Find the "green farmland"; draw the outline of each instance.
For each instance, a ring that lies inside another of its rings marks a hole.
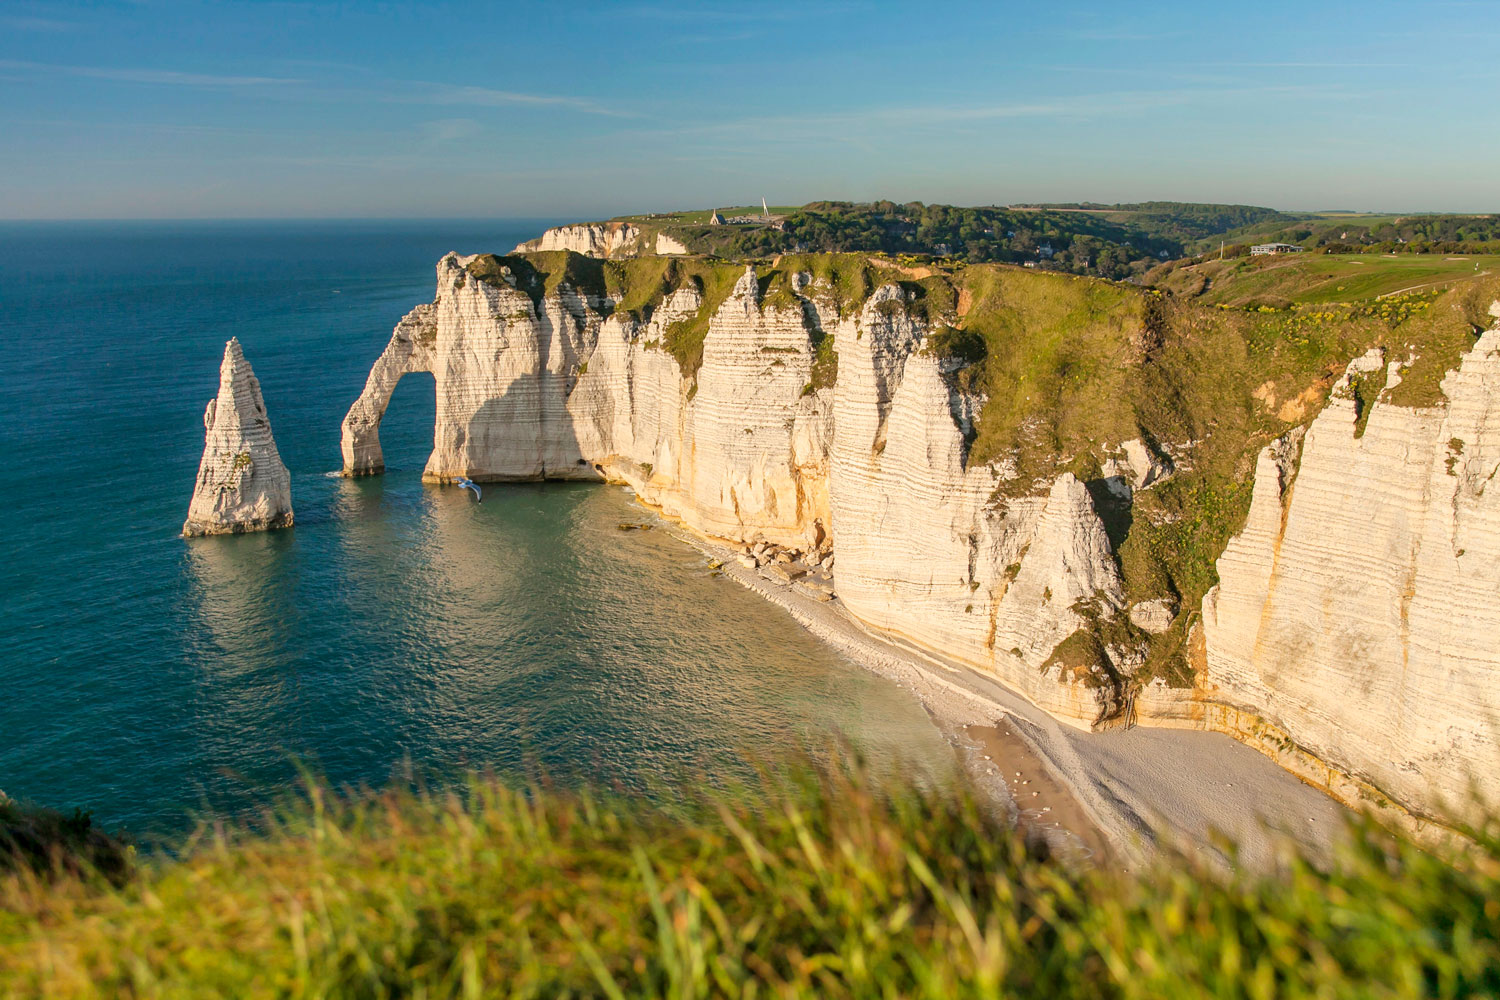
[[[1354,303],[1403,292],[1441,290],[1491,274],[1500,273],[1500,256],[1415,254],[1389,255],[1363,254],[1302,254],[1272,257],[1246,257],[1179,267],[1155,279],[1155,285],[1179,295],[1194,296],[1206,303],[1231,306]]]

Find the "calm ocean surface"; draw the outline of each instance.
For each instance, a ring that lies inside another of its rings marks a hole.
[[[406,760],[439,779],[467,766],[512,771],[534,761],[551,774],[643,788],[693,772],[745,774],[745,759],[804,749],[820,753],[841,735],[877,762],[898,759],[942,780],[954,769],[952,752],[913,698],[822,647],[782,611],[709,572],[701,556],[663,531],[619,532],[617,523],[650,519],[620,488],[576,485],[486,486],[482,505],[460,490],[423,486],[419,475],[431,443],[433,383],[427,375],[403,380],[381,431],[389,473],[353,482],[326,475],[339,467],[339,423],[400,316],[432,295],[434,262],[446,251],[506,250],[547,223],[0,224],[0,508],[6,519],[0,597],[0,790],[40,805],[89,808],[101,823],[146,837],[178,833],[206,810],[232,814],[256,809],[295,784],[300,760],[336,783],[385,784]],[[178,536],[202,450],[202,409],[215,392],[223,343],[238,335],[261,381],[279,449],[292,474],[297,528],[273,534],[187,541]]]

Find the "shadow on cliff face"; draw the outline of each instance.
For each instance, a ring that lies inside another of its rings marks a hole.
[[[518,378],[498,397],[487,399],[462,427],[455,427],[448,442],[436,441],[432,459],[428,462],[427,474],[446,478],[460,474],[478,482],[532,481],[546,479],[599,481],[602,475],[586,460],[566,401],[577,379],[549,372]],[[613,418],[612,405],[598,419],[608,423]]]
[[[1121,547],[1128,536],[1133,523],[1132,489],[1121,476],[1088,479],[1084,483],[1096,511],[1102,522],[1112,549],[1117,558]]]

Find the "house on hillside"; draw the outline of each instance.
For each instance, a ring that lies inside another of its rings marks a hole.
[[[1252,246],[1250,250],[1251,255],[1268,255],[1306,252],[1303,247],[1285,243],[1266,243]]]

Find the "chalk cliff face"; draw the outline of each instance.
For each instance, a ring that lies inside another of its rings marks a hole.
[[[1500,488],[1491,486],[1500,462],[1500,331],[1487,333],[1443,384],[1449,403],[1425,410],[1376,403],[1362,432],[1347,384],[1340,384],[1324,414],[1261,453],[1248,522],[1217,563],[1221,582],[1202,603],[1201,668],[1194,688],[1139,687],[1130,677],[1142,654],[1123,639],[1107,639],[1103,656],[1072,654],[1079,636],[1160,634],[1172,626],[1177,609],[1169,598],[1128,603],[1117,559],[1089,488],[1105,487],[1122,502],[1174,473],[1171,459],[1140,441],[1121,441],[1091,485],[1064,472],[1036,491],[1012,489],[1013,467],[969,461],[975,415],[983,401],[964,391],[953,362],[934,353],[932,327],[899,284],[889,283],[842,307],[812,274],[795,275],[795,294],[768,294],[752,269],[707,304],[701,281],[663,293],[653,308],[627,313],[601,286],[543,285],[506,267],[477,278],[468,259],[450,254],[438,264],[437,298],[403,318],[343,425],[346,474],[380,471],[379,421],[397,379],[408,371],[431,371],[437,388],[434,448],[424,475],[433,480],[603,479],[627,483],[646,501],[702,533],[746,546],[742,561],[763,565],[774,548],[795,562],[764,567],[782,580],[808,566],[832,570],[834,590],[847,611],[870,626],[994,675],[1062,719],[1096,729],[1127,720],[1216,727],[1241,735],[1247,720],[1262,720],[1322,760],[1420,811],[1463,795],[1472,763],[1496,759],[1500,697],[1487,682],[1500,674]],[[676,330],[707,320],[699,368],[666,351]],[[828,337],[837,351],[837,378],[818,369]],[[1379,370],[1383,359],[1369,354],[1354,370]],[[1101,620],[1129,626],[1090,634]],[[1478,776],[1492,794],[1498,779]]]
[[[1259,457],[1250,519],[1218,561],[1221,583],[1203,601],[1208,696],[1263,716],[1320,759],[1363,779],[1401,803],[1465,805],[1471,778],[1491,798],[1500,798],[1500,779],[1492,769],[1500,753],[1500,440],[1500,328],[1486,332],[1441,383],[1447,403],[1430,408],[1403,408],[1376,401],[1362,431],[1348,379],[1387,368],[1378,351],[1357,359],[1300,442],[1296,434],[1265,448]]]
[[[657,233],[654,245],[654,252],[659,255],[679,255],[688,253],[688,247],[679,240],[664,233]]]
[[[764,303],[754,271],[748,269],[710,319],[698,372],[684,376],[676,359],[660,348],[668,327],[699,312],[702,294],[690,286],[670,294],[644,323],[566,284],[536,300],[508,277],[497,285],[470,276],[465,259],[451,254],[438,265],[438,298],[401,321],[343,426],[346,475],[382,469],[377,427],[396,380],[407,371],[432,371],[436,379],[435,445],[424,474],[431,480],[611,479],[631,484],[643,499],[705,534],[745,544],[769,543],[815,558],[834,541],[838,596],[857,617],[1000,675],[1066,719],[1087,726],[1118,712],[1119,694],[1110,678],[1047,662],[1056,645],[1082,624],[1074,602],[1096,600],[1109,609],[1121,605],[1119,579],[1102,524],[1082,483],[1064,474],[1047,495],[1002,503],[993,499],[1001,471],[965,465],[965,437],[976,402],[956,389],[940,361],[920,350],[930,329],[902,309],[902,292],[894,284],[879,290],[854,314],[841,318],[810,289],[802,305]],[[837,387],[813,388],[815,342],[826,335],[840,345]]]
[[[835,393],[830,492],[836,545],[838,593],[848,608],[868,623],[993,672],[1055,714],[1080,723],[1101,723],[1119,707],[1107,679],[1047,664],[1057,646],[1082,625],[1074,602],[1096,600],[1117,608],[1124,600],[1105,530],[1082,483],[1065,472],[1046,495],[1001,502],[995,495],[1004,471],[991,466],[966,466],[966,437],[975,404],[953,385],[945,365],[920,349],[928,329],[890,304],[902,297],[896,285],[877,290],[858,316],[836,326],[840,370]]]
[[[569,251],[594,258],[626,257],[644,255],[682,255],[688,253],[688,248],[682,241],[664,233],[657,233],[653,238],[647,231],[628,223],[591,223],[567,225],[548,229],[538,238],[518,244],[514,252],[520,253],[542,251]]]
[[[518,244],[514,252],[555,251],[569,251],[592,257],[607,257],[653,251],[644,246],[644,231],[628,223],[611,222],[567,225],[548,229],[539,238]],[[685,249],[656,249],[656,253],[683,253]],[[668,238],[669,243],[676,243]]]
[[[209,402],[205,412],[205,446],[183,534],[187,536],[226,534],[289,527],[293,522],[289,474],[277,451],[259,384],[236,338],[227,343],[221,367],[218,396]]]

